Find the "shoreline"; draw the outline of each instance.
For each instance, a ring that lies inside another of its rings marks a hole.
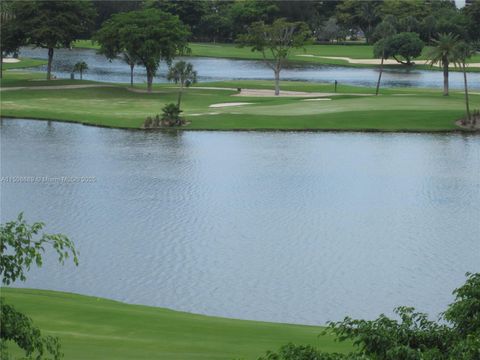
[[[289,341],[321,347],[328,352],[346,353],[352,350],[352,344],[348,342],[338,342],[332,333],[323,333],[325,326],[305,325],[251,320],[247,320],[197,314],[160,307],[132,304],[100,297],[76,294],[69,292],[22,288],[2,287],[1,291],[6,303],[10,303],[31,318],[38,327],[47,334],[53,334],[60,337],[65,358],[71,360],[102,360],[106,357],[118,360],[143,359],[166,359],[189,360],[220,359],[256,359],[269,350],[275,350]]]
[[[233,317],[229,317],[217,315],[213,315],[197,312],[193,312],[166,307],[133,302],[129,302],[107,297],[86,294],[68,291],[54,290],[42,288],[28,287],[5,286],[1,285],[0,288],[1,291],[7,290],[8,291],[19,291],[29,293],[41,292],[57,294],[67,296],[80,297],[108,301],[127,306],[136,306],[173,312],[187,315],[217,319],[237,321],[240,322],[250,322],[281,325],[290,326],[298,326],[314,328],[326,328],[327,324],[317,325],[298,323],[281,322],[269,320],[260,320],[248,318]]]
[[[191,43],[192,47],[192,51],[188,56],[192,57],[239,60],[262,61],[262,59],[251,54],[249,48],[244,48],[249,52],[245,55],[228,54],[230,49],[238,50],[233,44],[217,43]],[[301,54],[293,53],[288,61],[291,64],[301,64],[333,66],[337,66],[351,68],[378,68],[379,66],[374,64],[356,63],[357,60],[362,60],[362,58],[354,58],[347,56],[340,56],[340,58],[350,58],[355,62],[350,62],[346,60],[339,59],[339,56],[311,54],[306,52]],[[399,63],[394,64],[386,64],[384,68],[393,70],[397,69],[435,71],[443,71],[439,67],[421,64],[419,63],[412,66],[406,66]],[[96,44],[92,44],[90,40],[80,40],[72,47],[78,49],[96,50],[99,48]],[[354,47],[367,47],[372,46],[367,44],[351,45],[325,44],[317,44],[311,46],[328,49],[328,47],[334,48],[339,46],[343,48]],[[205,53],[213,49],[223,50],[221,56]],[[480,72],[480,67],[471,67],[467,69],[467,73],[476,73]],[[462,72],[462,70],[454,67],[450,68],[450,72]],[[427,61],[424,59],[415,59],[420,62]],[[374,61],[378,59],[373,58],[368,60]]]
[[[280,132],[303,133],[307,132],[314,133],[368,133],[391,134],[429,134],[433,135],[438,134],[463,134],[480,135],[480,126],[473,129],[459,125],[460,120],[456,120],[455,123],[458,129],[423,130],[407,129],[393,130],[371,129],[339,129],[333,128],[329,129],[307,128],[301,129],[291,128],[280,128],[276,129],[266,128],[254,128],[248,129],[242,128],[218,129],[178,128],[180,127],[164,128],[137,128],[114,126],[110,126],[99,124],[85,123],[80,121],[70,120],[64,120],[51,118],[31,117],[27,118],[22,116],[6,116],[0,115],[0,121],[23,120],[41,121],[63,123],[100,128],[121,130],[134,131],[157,132],[177,132],[181,131],[192,132],[264,132],[271,133]]]

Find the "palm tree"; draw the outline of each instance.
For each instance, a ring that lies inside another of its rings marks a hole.
[[[135,56],[127,52],[124,52],[123,57],[124,62],[127,63],[130,67],[130,83],[131,87],[133,87],[134,71],[135,64],[136,65],[137,65],[139,61],[138,60]]]
[[[86,62],[82,61],[81,62],[77,62],[74,66],[74,67],[73,71],[76,72],[78,71],[80,74],[80,80],[84,79],[83,78],[83,72],[87,70],[88,68],[88,66]]]
[[[451,33],[446,34],[440,34],[437,40],[435,40],[435,46],[429,54],[430,62],[431,66],[438,64],[443,67],[444,85],[443,95],[448,97],[449,91],[449,67],[450,63],[454,63],[456,54],[455,48],[457,44],[458,40],[458,36]]]
[[[180,110],[180,105],[184,86],[185,87],[189,87],[192,84],[197,82],[197,72],[193,70],[193,65],[184,61],[180,61],[170,68],[167,76],[167,80],[175,82],[175,84],[180,84],[180,90],[178,96],[177,106]]]
[[[465,42],[461,42],[456,45],[455,50],[455,58],[454,60],[455,66],[460,66],[463,72],[464,82],[465,103],[466,107],[466,119],[463,123],[470,123],[473,127],[475,124],[475,119],[472,119],[470,111],[469,102],[469,98],[468,89],[466,65],[467,59],[474,55],[476,52],[476,47]]]
[[[383,72],[384,60],[390,56],[389,51],[389,38],[396,33],[395,28],[392,23],[384,20],[375,28],[374,36],[379,39],[374,45],[374,58],[381,58],[381,61],[379,69],[379,76],[377,81],[376,90],[376,97],[379,93],[380,84]]]

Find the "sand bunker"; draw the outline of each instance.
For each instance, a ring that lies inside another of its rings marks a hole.
[[[231,102],[229,103],[221,103],[213,104],[208,107],[213,108],[220,108],[224,107],[239,106],[248,105],[253,103],[243,102]]]
[[[280,90],[280,95],[275,95],[274,90],[266,89],[242,89],[240,93],[235,94],[232,96],[255,97],[323,97],[335,95],[334,93],[305,92],[297,91],[288,91]]]
[[[330,98],[313,98],[309,99],[303,99],[300,101],[324,101],[333,100]]]
[[[309,54],[300,54],[296,56],[315,58],[320,58],[336,60],[341,60],[349,62],[347,63],[357,64],[380,65],[382,59],[355,59],[348,57],[324,56],[315,55]],[[396,60],[392,59],[387,59],[383,61],[385,65],[401,65]],[[414,60],[414,63],[418,65],[430,65],[429,60]],[[480,67],[480,63],[469,63],[468,66],[471,67]],[[454,63],[449,66],[454,67]]]
[[[1,62],[6,63],[16,63],[20,62],[20,59],[14,58],[3,58],[3,61]]]

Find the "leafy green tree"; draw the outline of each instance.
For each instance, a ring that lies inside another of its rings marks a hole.
[[[202,17],[199,27],[201,28],[202,38],[204,39],[213,41],[215,43],[220,40],[225,40],[229,38],[231,31],[230,31],[232,26],[229,17],[219,11],[215,9],[212,13],[206,14]]]
[[[96,11],[97,15],[95,19],[95,26],[93,30],[97,31],[101,27],[104,22],[117,13],[127,12],[141,9],[144,4],[144,0],[107,0],[109,1],[101,0],[93,0],[93,5]],[[94,33],[90,34],[90,39],[93,34]]]
[[[375,27],[381,20],[381,2],[373,1],[344,0],[336,8],[336,16],[339,23],[347,27],[360,29],[363,31],[367,43],[371,43],[371,35]]]
[[[188,51],[187,40],[190,32],[180,21],[177,16],[155,9],[144,9],[115,15],[104,24],[95,37],[101,47],[100,51],[108,58],[112,59],[125,52],[129,57],[145,67],[147,74],[147,90],[151,93],[153,80],[161,60],[166,61],[169,65],[175,56]]]
[[[447,34],[440,34],[437,40],[434,40],[435,45],[434,46],[429,53],[430,62],[431,66],[438,64],[443,67],[443,76],[444,80],[443,93],[444,97],[449,95],[449,68],[450,64],[455,62],[457,59],[458,52],[455,51],[459,39],[458,35],[455,35],[451,33]]]
[[[45,224],[38,222],[28,226],[21,213],[16,220],[0,225],[0,274],[3,285],[9,285],[17,280],[26,281],[26,274],[33,264],[40,267],[43,261],[43,254],[47,246],[51,246],[57,254],[59,262],[63,264],[67,258],[72,257],[74,263],[78,266],[78,255],[73,243],[65,235],[40,233]],[[60,344],[57,338],[48,336],[44,337],[38,328],[33,325],[31,319],[19,312],[12,306],[4,303],[4,299],[0,298],[1,311],[0,326],[0,348],[2,359],[8,358],[7,341],[13,341],[24,351],[27,357],[34,357],[38,360],[43,359],[49,354],[56,360],[64,356],[60,350]]]
[[[0,317],[1,321],[0,326],[0,357],[7,360],[9,356],[7,345],[8,340],[14,342],[24,351],[26,356],[30,358],[42,359],[49,354],[56,360],[63,357],[59,340],[58,338],[50,336],[42,336],[40,329],[35,326],[30,318],[18,311],[12,306],[4,303],[4,299],[0,297]]]
[[[404,32],[392,36],[387,39],[385,45],[386,52],[398,62],[402,64],[408,65],[412,65],[412,59],[413,59],[421,55],[424,45],[423,41],[422,41],[417,33]],[[400,59],[403,58],[404,60]]]
[[[382,360],[478,360],[480,355],[480,301],[480,273],[467,275],[466,283],[454,291],[455,301],[448,308],[444,315],[445,322],[436,322],[429,320],[426,314],[416,312],[412,307],[400,307],[395,310],[400,320],[391,319],[383,315],[373,321],[361,320],[354,320],[347,317],[342,322],[329,322],[329,330],[336,334],[340,341],[348,340],[353,342],[358,349],[357,354],[365,356],[369,359]]]
[[[275,1],[267,0],[268,1],[248,0],[243,1],[236,1],[231,4],[228,15],[231,20],[233,36],[237,37],[241,34],[249,30],[247,29],[254,23],[262,21],[269,24],[273,22],[278,13],[278,7]]]
[[[54,49],[65,47],[67,48],[93,25],[95,14],[91,1],[70,0],[68,1],[49,1],[33,0],[31,1],[16,1],[14,6],[15,20],[18,26],[22,28],[25,32],[26,39],[28,43],[48,50],[47,80],[51,79],[52,62],[54,54]]]
[[[463,8],[463,12],[467,21],[466,28],[468,32],[470,40],[473,41],[480,41],[480,0],[473,0],[471,4]]]
[[[200,22],[202,17],[207,14],[207,10],[208,2],[204,1],[190,0],[175,1],[167,0],[146,0],[144,6],[145,8],[150,9],[155,8],[179,17],[182,22],[188,26],[193,37],[198,36]]]
[[[261,52],[265,63],[274,71],[275,81],[275,95],[279,95],[280,91],[280,73],[286,63],[291,50],[295,48],[302,48],[311,41],[311,33],[307,25],[302,22],[289,22],[282,18],[276,20],[269,26],[262,21],[253,23],[249,29],[247,34],[241,35],[238,39],[240,46],[250,46],[252,51],[257,51]]]
[[[379,69],[379,74],[376,87],[376,96],[378,96],[382,75],[383,74],[384,60],[389,58],[391,54],[389,53],[390,49],[388,45],[389,43],[389,38],[396,33],[395,27],[389,22],[384,20],[376,27],[375,31],[374,36],[379,39],[374,46],[374,58],[381,58],[381,61]]]
[[[360,360],[365,358],[359,356],[353,355],[348,355],[333,353],[328,353],[322,352],[310,345],[297,345],[290,343],[289,344],[282,346],[278,352],[269,351],[264,355],[257,359],[260,360]]]
[[[455,8],[443,8],[433,14],[437,17],[436,32],[438,34],[446,34],[451,33],[456,36],[460,39],[465,40],[469,40],[468,33],[468,20],[464,13]]]
[[[192,84],[197,83],[197,73],[194,69],[192,64],[184,61],[179,61],[174,65],[170,67],[167,77],[168,80],[176,83],[174,84],[180,84],[180,88],[178,94],[177,107],[180,108],[181,100],[184,87],[188,87]]]
[[[2,1],[0,4],[0,53],[0,79],[3,74],[3,60],[7,55],[18,53],[19,47],[25,44],[25,34],[22,28],[18,26],[17,20],[15,22],[14,5],[13,1]]]
[[[437,31],[437,20],[435,16],[431,14],[429,16],[425,17],[422,21],[420,25],[421,29],[421,32],[423,36],[423,40],[430,44],[433,38],[433,36]]]
[[[77,62],[74,66],[73,72],[79,72],[80,74],[80,78],[82,81],[83,77],[83,72],[87,70],[88,70],[88,66],[86,62],[82,61],[81,62]]]
[[[341,39],[345,39],[347,32],[343,27],[339,25],[335,17],[332,17],[326,21],[321,27],[318,32],[317,37],[320,40],[324,40],[331,41],[335,40],[339,41]]]
[[[470,335],[475,336],[480,340],[480,273],[467,273],[467,280],[464,285],[454,291],[455,300],[447,309],[444,314],[446,320],[453,324],[453,328],[461,338],[466,338]]]
[[[397,319],[392,319],[382,314],[376,320],[358,320],[347,317],[342,321],[336,322],[329,322],[328,327],[323,334],[335,334],[338,341],[347,341],[354,344],[354,351],[349,354],[328,354],[308,345],[298,345],[288,344],[282,347],[279,352],[268,352],[259,360],[476,360],[480,359],[480,273],[467,274],[467,279],[464,285],[454,291],[455,300],[448,308],[438,322],[430,320],[426,314],[417,312],[412,307],[400,307],[396,309]]]

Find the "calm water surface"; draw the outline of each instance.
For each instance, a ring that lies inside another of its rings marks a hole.
[[[104,56],[97,54],[94,50],[84,49],[61,49],[54,52],[53,70],[58,78],[69,78],[74,65],[78,61],[86,61],[90,69],[84,74],[84,79],[112,82],[122,82],[126,83],[130,81],[130,67],[121,60],[108,61]],[[365,85],[370,86],[375,85],[378,77],[377,69],[367,68],[355,68],[309,64],[293,64],[282,71],[282,79],[321,82],[333,82],[337,80],[341,84]],[[193,64],[199,75],[199,82],[241,79],[273,79],[273,73],[263,62],[228,59],[200,58],[183,58]],[[432,71],[401,69],[385,70],[382,80],[382,86],[391,87],[434,87],[443,88],[443,79],[441,71]],[[21,55],[23,56],[43,59],[47,59],[47,51],[43,49],[22,48]],[[461,73],[454,72],[450,73],[450,87],[459,89],[463,88],[463,78]],[[138,66],[135,71],[135,82],[140,83],[146,83],[146,73],[143,67]],[[480,73],[470,73],[469,78],[471,89],[480,89]],[[166,82],[167,65],[163,62],[160,67],[156,82]],[[34,71],[46,72],[46,66],[30,69]]]
[[[348,316],[372,318],[399,305],[412,305],[436,315],[452,300],[451,291],[462,283],[465,271],[480,271],[480,137],[464,135],[317,133],[182,132],[174,134],[94,128],[80,125],[4,119],[1,126],[1,176],[95,176],[95,183],[3,183],[1,201],[2,223],[24,210],[28,221],[46,221],[49,230],[68,234],[76,243],[81,255],[80,267],[59,266],[50,252],[43,268],[30,272],[28,281],[20,286],[68,291],[200,313],[240,318],[315,324]]]

